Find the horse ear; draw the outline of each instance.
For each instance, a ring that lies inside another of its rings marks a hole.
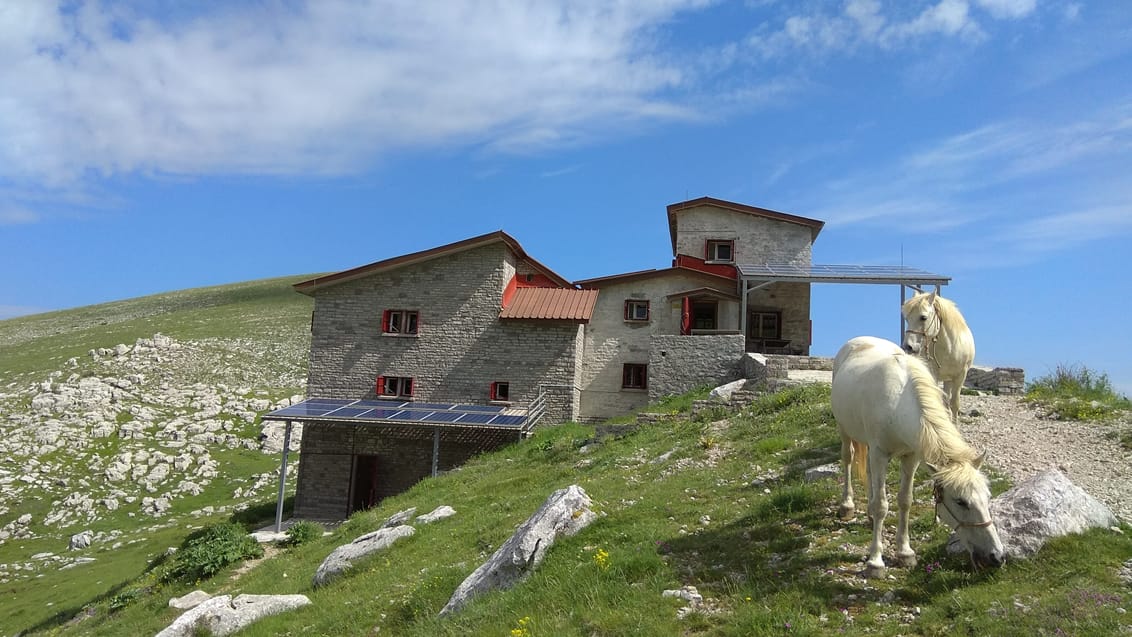
[[[929,293],[928,300],[929,303],[934,304],[936,299],[937,295],[935,291]]]
[[[972,466],[976,469],[979,469],[982,464],[986,458],[987,454],[987,450],[983,450],[976,459],[972,462]]]

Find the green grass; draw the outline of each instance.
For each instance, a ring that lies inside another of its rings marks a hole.
[[[1118,413],[1132,409],[1132,401],[1115,391],[1107,375],[1082,366],[1071,366],[1059,365],[1052,373],[1032,381],[1026,389],[1025,400],[1044,406],[1059,418],[1066,420],[1100,420],[1109,418]]]
[[[876,634],[1110,635],[1132,624],[1126,613],[1132,595],[1116,578],[1116,568],[1132,554],[1132,528],[1121,535],[1104,529],[1055,541],[1032,558],[994,571],[973,572],[965,559],[945,554],[947,530],[935,522],[927,486],[921,479],[912,516],[913,546],[921,556],[917,568],[890,568],[891,579],[863,580],[857,574],[871,534],[862,518],[844,523],[834,515],[839,489],[835,481],[805,482],[805,467],[835,460],[839,443],[828,405],[828,388],[813,385],[769,396],[713,425],[714,445],[700,444],[707,424],[676,414],[674,421],[594,444],[593,428],[573,424],[541,429],[530,439],[473,460],[461,469],[422,483],[372,510],[356,514],[331,534],[291,547],[234,580],[230,569],[195,585],[212,593],[303,593],[314,603],[301,611],[265,619],[240,633],[250,635],[562,635],[783,635]],[[600,517],[576,536],[559,539],[536,572],[510,591],[483,594],[457,614],[442,619],[436,616],[458,584],[503,542],[551,492],[575,482],[584,487]],[[392,513],[413,506],[423,513],[445,503],[456,508],[457,516],[419,527],[417,534],[364,561],[332,584],[316,589],[310,583],[315,570],[331,549],[371,530]],[[107,635],[155,633],[178,616],[165,602],[189,588],[150,590],[139,584],[122,588],[139,591],[112,613],[109,598],[93,606],[93,616],[56,633]],[[662,591],[695,585],[706,601],[701,609],[677,620],[682,601],[662,596]],[[779,477],[752,484],[769,470]]]
[[[306,594],[313,605],[253,624],[241,635],[513,635],[517,637],[631,635],[1111,635],[1130,630],[1131,590],[1117,579],[1116,568],[1132,554],[1132,529],[1095,531],[1054,541],[1035,556],[994,571],[973,572],[966,560],[944,553],[948,531],[936,522],[922,474],[910,526],[920,562],[914,569],[891,568],[891,579],[865,581],[858,576],[871,534],[862,516],[844,523],[835,516],[839,488],[834,481],[807,483],[804,468],[836,460],[839,443],[824,386],[809,386],[767,396],[737,413],[718,408],[690,417],[692,401],[706,397],[707,388],[646,407],[671,419],[598,441],[593,427],[573,424],[542,428],[531,438],[473,461],[354,516],[326,536],[313,533],[256,565],[234,563],[199,581],[165,581],[166,551],[207,526],[230,521],[252,529],[275,521],[274,484],[247,509],[232,510],[234,490],[248,486],[250,477],[277,469],[279,457],[241,449],[209,449],[221,473],[200,495],[177,500],[167,518],[129,517],[126,507],[89,527],[96,532],[120,531],[118,549],[105,542],[89,549],[96,562],[63,571],[44,569],[40,577],[0,584],[0,634],[103,635],[155,634],[178,617],[167,601],[199,587],[213,594]],[[295,277],[195,290],[0,322],[0,391],[41,380],[75,356],[85,372],[86,351],[163,333],[192,344],[205,355],[199,369],[177,370],[188,382],[229,383],[273,400],[302,391],[311,300],[290,290]],[[537,571],[510,591],[484,594],[453,617],[436,618],[456,586],[506,539],[554,490],[576,483],[588,492],[600,517],[582,532],[556,542]],[[411,506],[424,513],[440,505],[452,505],[458,515],[426,526],[322,589],[311,586],[314,571],[334,548],[376,528],[389,515]],[[32,512],[39,537],[0,544],[0,564],[15,564],[38,552],[66,553],[65,539],[38,524],[52,507],[48,497],[9,504],[11,513]],[[679,620],[676,613],[686,604],[661,592],[696,585],[706,604]],[[98,456],[110,457],[125,443],[113,436],[91,443]],[[56,451],[44,460],[58,463],[76,481],[84,471]],[[223,513],[193,517],[190,510],[229,506]],[[120,426],[136,419],[123,409],[110,417]],[[1091,371],[1081,385],[1104,386]],[[994,493],[1010,486],[994,477]]]

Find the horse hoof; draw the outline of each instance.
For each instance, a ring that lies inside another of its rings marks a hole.
[[[838,516],[843,520],[847,520],[852,519],[855,515],[855,507],[842,505],[838,509]]]
[[[918,562],[915,554],[908,555],[896,555],[896,564],[901,567],[908,568],[914,568]]]
[[[867,564],[863,573],[865,578],[872,579],[876,579],[884,577],[886,570],[884,565]]]

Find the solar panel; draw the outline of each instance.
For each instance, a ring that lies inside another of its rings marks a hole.
[[[450,403],[417,403],[413,402],[411,403],[405,403],[403,407],[408,408],[419,409],[442,410],[447,410],[452,408],[455,406]]]
[[[466,425],[470,426],[487,425],[495,427],[520,427],[528,420],[525,415],[503,414],[505,407],[494,405],[484,405],[437,403],[417,403],[404,401],[332,399],[314,398],[265,414],[262,418],[270,420],[296,420],[317,421],[321,419],[344,421],[355,423],[399,422],[455,426]]]
[[[351,403],[351,406],[357,407],[376,408],[399,408],[409,404],[404,401],[396,400],[358,400]]]
[[[326,417],[339,418],[354,418],[371,410],[364,407],[352,407],[341,407],[325,414]]]
[[[493,414],[477,413],[463,413],[457,422],[464,424],[486,424],[494,418]]]
[[[369,420],[388,419],[394,417],[396,414],[401,413],[402,410],[394,408],[384,408],[380,409],[372,409],[357,417],[362,420]]]
[[[503,411],[505,407],[493,405],[471,405],[460,404],[451,406],[451,409],[458,411],[471,412],[494,413],[499,413]]]
[[[764,264],[740,264],[736,266],[743,277],[759,279],[786,279],[810,281],[841,282],[867,282],[890,283],[910,282],[947,284],[949,277],[902,265],[847,265],[825,264],[802,265],[786,263],[766,263]]]

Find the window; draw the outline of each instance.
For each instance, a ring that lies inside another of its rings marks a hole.
[[[752,338],[779,339],[781,334],[781,314],[778,312],[755,311],[750,313],[750,317],[748,331],[748,336]]]
[[[707,240],[706,261],[725,262],[733,262],[734,258],[734,240]]]
[[[713,301],[693,301],[691,309],[691,321],[693,329],[716,330],[717,303]]]
[[[407,310],[385,310],[383,313],[382,324],[382,334],[407,335],[414,335],[418,334],[418,312]]]
[[[624,319],[627,321],[649,321],[649,301],[645,300],[626,300],[624,310]]]
[[[507,382],[497,381],[490,384],[490,401],[510,401],[509,394],[509,383]]]
[[[647,389],[647,365],[643,364],[624,364],[623,369],[622,389]]]
[[[391,397],[408,398],[413,396],[413,379],[409,377],[378,376],[376,384],[376,394],[380,397]]]

